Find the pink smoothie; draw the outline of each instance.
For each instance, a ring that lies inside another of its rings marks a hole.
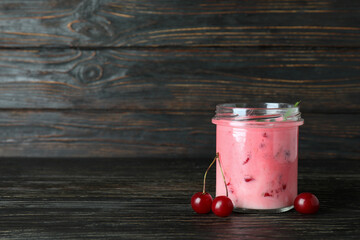
[[[297,193],[298,146],[298,122],[267,124],[269,123],[259,123],[254,125],[232,126],[230,121],[222,120],[213,120],[213,123],[217,124],[216,139],[216,151],[218,152],[228,188],[229,198],[233,201],[235,208],[242,209],[278,209],[292,206]],[[218,163],[217,163],[216,186],[216,196],[225,195],[225,186]]]

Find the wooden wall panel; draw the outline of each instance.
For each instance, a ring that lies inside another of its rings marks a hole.
[[[333,0],[307,0],[303,1],[283,0],[266,1],[262,0],[242,1],[231,0],[225,1],[179,0],[128,0],[124,1],[96,0],[54,0],[23,1],[3,0],[0,4],[0,47],[36,47],[83,46],[90,47],[119,46],[291,46],[360,46],[359,38],[360,34],[360,1],[346,0],[339,1]]]
[[[168,158],[213,157],[215,150],[215,126],[211,122],[212,112],[174,111],[157,111],[123,112],[114,113],[99,111],[87,111],[83,112],[73,111],[32,111],[8,111],[0,113],[0,157],[16,157],[20,156],[33,157],[135,157],[148,158],[154,156]],[[299,152],[300,158],[309,159],[328,159],[332,158],[359,159],[360,155],[359,145],[360,129],[357,114],[332,114],[330,118],[328,114],[310,114],[303,114],[306,123],[300,127],[300,148]]]
[[[360,67],[360,1],[314,0],[297,1],[289,0],[218,1],[206,0],[125,0],[39,0],[35,1],[2,0],[0,6],[0,156],[58,157],[209,157],[213,155],[215,139],[214,128],[209,121],[217,103],[266,101],[271,102],[294,102],[300,100],[305,123],[300,132],[300,156],[308,159],[327,158],[359,159]]]
[[[164,48],[166,49],[110,50],[40,49],[24,50],[0,50],[0,109],[80,109],[157,110],[192,110],[213,111],[217,103],[229,102],[272,101],[295,102],[302,99],[302,112],[329,113],[360,113],[360,50],[292,50],[284,49],[270,50],[258,49],[186,48],[176,49]]]

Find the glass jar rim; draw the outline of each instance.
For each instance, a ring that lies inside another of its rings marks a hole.
[[[213,122],[215,123],[221,120],[243,122],[249,122],[252,124],[263,124],[270,123],[275,124],[289,122],[303,122],[303,119],[301,119],[301,114],[299,110],[299,106],[295,106],[295,104],[285,103],[281,103],[255,102],[253,103],[224,103],[216,105],[216,114],[213,118]]]
[[[216,108],[221,107],[225,108],[229,108],[234,109],[234,108],[239,109],[280,109],[299,108],[294,106],[295,104],[284,103],[280,103],[260,102],[255,102],[253,103],[224,103],[216,105]]]

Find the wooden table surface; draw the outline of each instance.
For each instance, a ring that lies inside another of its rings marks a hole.
[[[211,160],[207,159],[48,159],[1,159],[0,178],[0,235],[1,239],[271,239],[275,238],[292,239],[359,239],[360,209],[359,205],[360,195],[360,161],[352,160],[313,160],[299,159],[299,191],[310,191],[317,195],[321,204],[320,211],[314,215],[302,215],[293,210],[285,213],[277,214],[244,214],[234,213],[227,218],[219,218],[213,214],[199,215],[193,212],[189,203],[193,193],[201,190],[203,172]],[[209,175],[209,192],[214,194],[214,169]]]

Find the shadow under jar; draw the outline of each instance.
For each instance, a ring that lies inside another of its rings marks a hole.
[[[298,128],[304,122],[298,107],[293,104],[283,103],[229,103],[216,105],[216,114],[212,121],[216,126],[216,150],[219,155],[220,163],[223,170],[229,197],[234,202],[234,211],[241,212],[284,212],[293,208],[293,204],[297,194],[298,168]],[[226,190],[222,174],[217,161],[216,186],[216,196],[226,195]]]

